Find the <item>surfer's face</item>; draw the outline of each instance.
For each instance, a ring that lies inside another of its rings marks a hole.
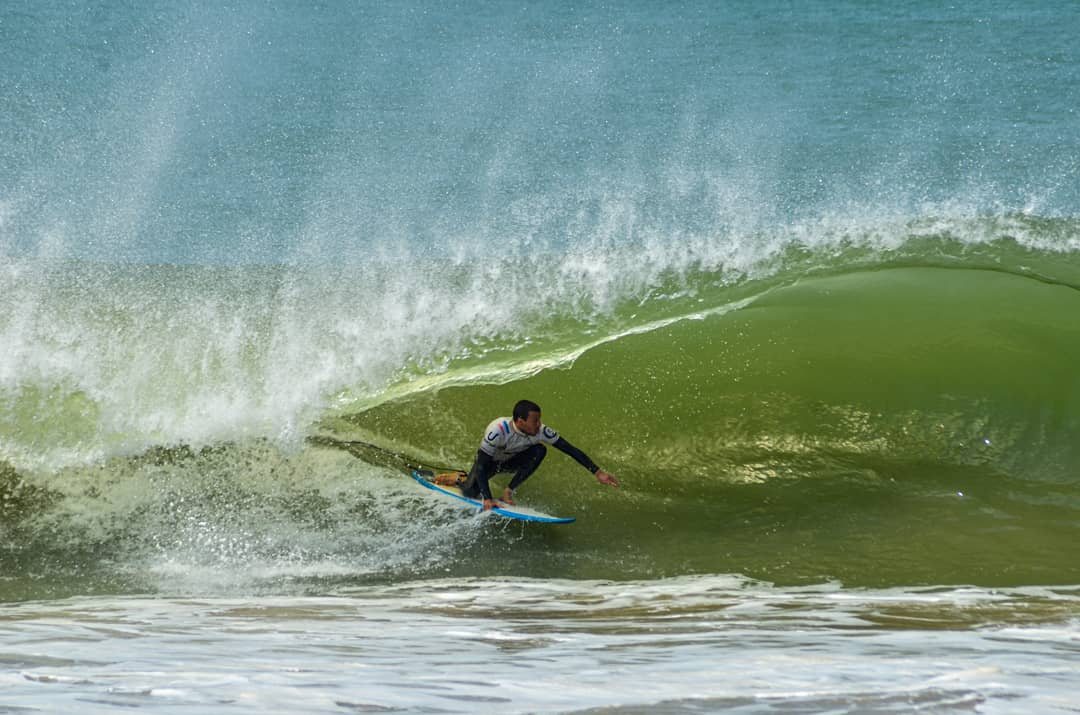
[[[541,416],[540,412],[533,411],[528,413],[527,419],[519,419],[515,421],[515,424],[521,432],[531,436],[538,434],[541,426]]]

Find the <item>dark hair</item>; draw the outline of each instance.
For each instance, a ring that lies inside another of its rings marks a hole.
[[[515,421],[519,419],[526,420],[531,412],[541,412],[540,406],[534,402],[527,400],[520,400],[515,405],[513,411],[513,418]]]

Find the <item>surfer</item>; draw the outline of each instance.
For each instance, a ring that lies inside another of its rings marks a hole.
[[[620,486],[617,478],[601,469],[583,452],[571,444],[553,429],[541,423],[541,409],[536,403],[523,399],[515,405],[512,418],[499,418],[490,423],[480,444],[474,464],[469,474],[455,480],[465,496],[476,498],[482,496],[484,511],[496,507],[488,482],[498,472],[514,472],[514,476],[503,492],[502,501],[514,505],[513,494],[536,470],[546,455],[546,443],[568,455],[592,473],[600,483],[616,487]]]

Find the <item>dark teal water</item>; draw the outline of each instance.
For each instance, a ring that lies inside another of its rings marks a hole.
[[[709,259],[726,264],[753,245],[755,231],[830,218],[861,226],[877,217],[1027,212],[1049,217],[1073,216],[1078,199],[1075,30],[1080,20],[1073,2],[1050,2],[1021,10],[1001,1],[945,8],[935,3],[801,3],[547,4],[540,6],[472,3],[422,4],[329,3],[315,6],[250,3],[14,2],[5,3],[1,24],[6,110],[0,123],[5,254],[91,257],[109,262],[264,263],[312,260],[366,262],[373,252],[431,253],[481,260],[491,250],[515,256],[560,250],[699,240]]]

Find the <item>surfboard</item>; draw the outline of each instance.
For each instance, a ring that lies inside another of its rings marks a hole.
[[[494,514],[516,520],[544,523],[570,523],[575,521],[575,517],[557,517],[519,505],[508,505],[496,499],[497,506],[489,511]],[[435,484],[433,480],[434,474],[425,470],[421,471],[412,469],[412,477],[423,486],[442,495],[473,506],[478,510],[482,510],[483,504],[482,500],[468,497],[462,494],[459,488]]]

